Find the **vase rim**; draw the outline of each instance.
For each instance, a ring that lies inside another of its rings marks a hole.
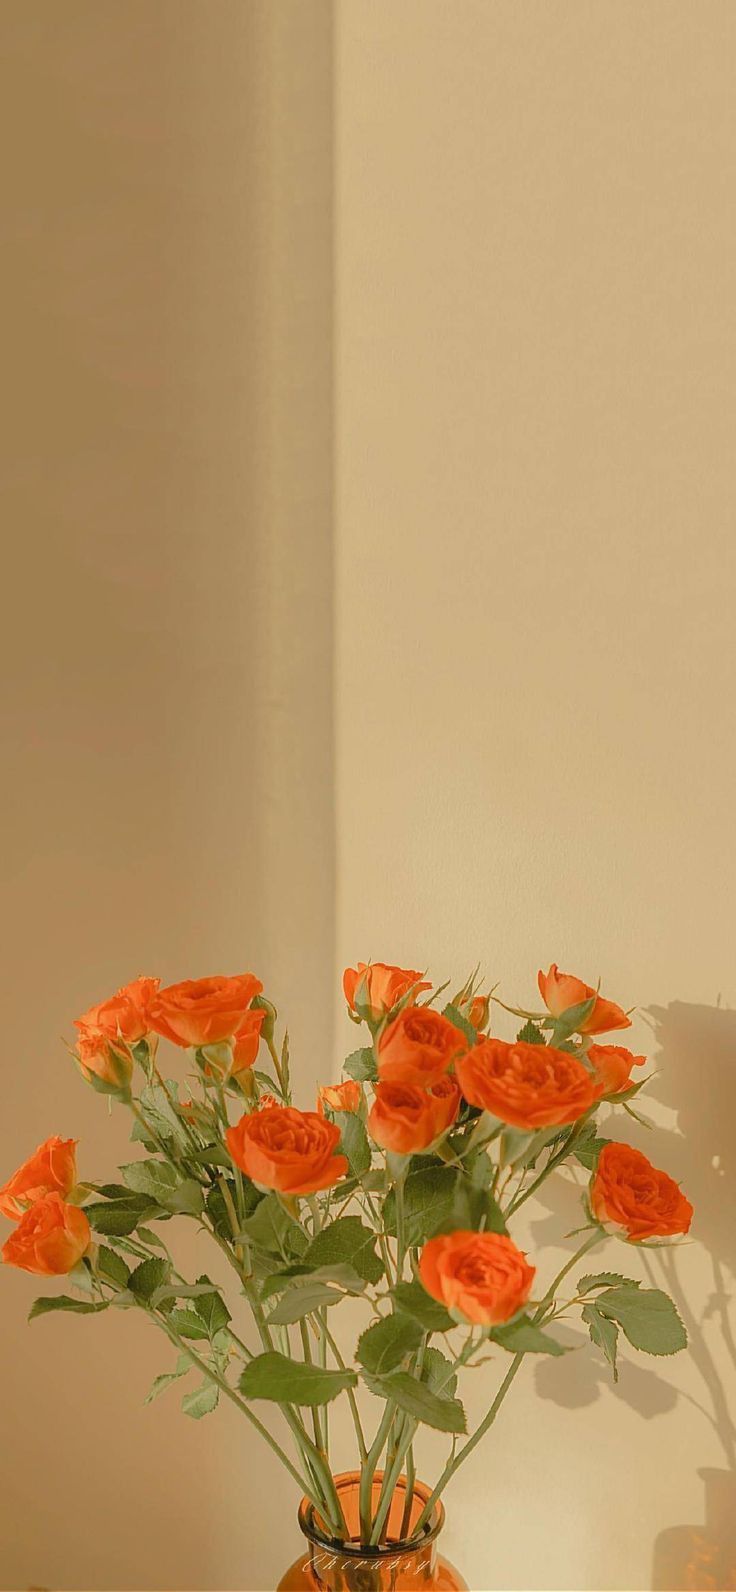
[[[320,1547],[328,1548],[344,1557],[352,1557],[379,1562],[404,1554],[415,1553],[435,1540],[444,1526],[445,1510],[441,1500],[436,1501],[429,1520],[420,1536],[411,1539],[386,1543],[376,1546],[366,1546],[353,1539],[345,1540],[331,1536],[317,1525],[318,1512],[315,1506],[307,1497],[303,1497],[298,1510],[298,1519],[301,1531],[308,1540]],[[334,1477],[335,1485],[338,1491],[357,1486],[356,1472],[345,1472]],[[430,1496],[430,1489],[418,1480],[413,1483],[412,1492],[425,1505]],[[406,1476],[401,1476],[397,1483],[397,1491],[401,1488],[406,1492]],[[377,1471],[376,1480],[381,1475]]]

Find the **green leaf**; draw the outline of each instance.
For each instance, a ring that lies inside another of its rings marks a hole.
[[[598,1274],[587,1274],[579,1279],[576,1286],[578,1294],[585,1294],[595,1289],[611,1287],[616,1287],[620,1285],[636,1289],[640,1288],[640,1283],[623,1275],[611,1272],[603,1272]]]
[[[633,1347],[653,1355],[671,1355],[687,1347],[687,1333],[671,1298],[661,1290],[628,1285],[610,1289],[598,1295],[595,1302],[599,1312],[618,1323]]]
[[[167,1259],[156,1257],[152,1257],[140,1263],[131,1274],[128,1286],[137,1299],[148,1301],[156,1290],[167,1280],[169,1273],[169,1263]]]
[[[584,1127],[580,1135],[575,1138],[572,1148],[573,1155],[586,1170],[592,1171],[596,1169],[599,1156],[605,1145],[610,1142],[606,1137],[598,1137],[595,1122],[591,1120]]]
[[[607,1318],[599,1312],[594,1304],[590,1303],[582,1309],[582,1318],[588,1326],[591,1341],[602,1350],[612,1369],[614,1382],[618,1381],[618,1373],[616,1360],[619,1328],[615,1321]]]
[[[128,1286],[129,1268],[121,1256],[108,1247],[102,1246],[98,1249],[97,1263],[98,1269],[102,1277],[124,1288]]]
[[[546,1045],[546,1040],[543,1031],[531,1020],[527,1020],[516,1036],[517,1042],[536,1045]]]
[[[553,1022],[551,1043],[553,1047],[558,1047],[560,1043],[566,1040],[574,1033],[580,1031],[580,1026],[592,1012],[598,996],[594,994],[585,1000],[575,1004],[563,1011]]]
[[[276,1194],[272,1193],[261,1200],[254,1211],[243,1223],[243,1232],[249,1240],[268,1253],[284,1258],[290,1253],[301,1255],[307,1244],[307,1236],[285,1211]]]
[[[219,1401],[219,1389],[215,1383],[205,1380],[195,1389],[185,1395],[181,1404],[182,1412],[194,1419],[199,1419],[215,1410]]]
[[[204,1207],[203,1191],[201,1185],[194,1178],[187,1178],[180,1183],[167,1198],[161,1200],[161,1204],[168,1210],[175,1214],[181,1213],[195,1216],[200,1215]]]
[[[227,1150],[219,1144],[213,1144],[198,1150],[187,1149],[187,1159],[192,1162],[211,1166],[232,1167],[232,1158]]]
[[[507,1226],[501,1209],[494,1197],[487,1188],[475,1186],[469,1179],[460,1177],[457,1182],[453,1204],[452,1214],[448,1230],[468,1229],[507,1235]]]
[[[210,1335],[207,1326],[193,1309],[173,1309],[168,1318],[169,1322],[173,1329],[182,1337],[194,1340],[207,1340]]]
[[[510,1353],[543,1353],[559,1357],[566,1352],[565,1347],[526,1318],[504,1327],[494,1327],[491,1337]]]
[[[419,1323],[407,1315],[399,1314],[387,1317],[369,1327],[359,1338],[356,1350],[356,1358],[367,1371],[376,1375],[382,1375],[399,1367],[404,1359],[418,1348],[424,1336],[423,1330]]]
[[[192,1364],[186,1355],[182,1355],[178,1358],[176,1369],[172,1372],[162,1374],[156,1377],[149,1392],[144,1400],[144,1405],[151,1404],[169,1386],[186,1374],[192,1369]]]
[[[131,1197],[131,1203],[116,1200],[109,1203],[95,1203],[84,1207],[88,1220],[95,1231],[105,1236],[122,1237],[132,1233],[140,1222],[157,1214],[158,1208],[149,1202],[142,1206]]]
[[[405,1235],[408,1246],[418,1246],[440,1231],[451,1221],[456,1187],[459,1174],[455,1169],[447,1166],[432,1166],[412,1171],[408,1174],[404,1187]],[[384,1220],[387,1231],[393,1235],[396,1230],[395,1192],[392,1188],[386,1199],[384,1206]]]
[[[310,1280],[303,1283],[296,1283],[283,1293],[280,1300],[267,1317],[268,1325],[287,1325],[302,1319],[319,1308],[339,1304],[345,1296],[341,1292],[323,1283]]]
[[[478,1035],[472,1025],[456,1006],[449,1002],[443,1009],[442,1014],[449,1022],[462,1033],[470,1046],[474,1047],[478,1041]]]
[[[137,1229],[137,1237],[146,1245],[166,1252],[166,1245],[156,1232],[139,1223]]]
[[[559,1127],[555,1126],[539,1130],[533,1133],[528,1133],[523,1130],[505,1127],[502,1137],[502,1151],[501,1156],[502,1164],[512,1166],[517,1170],[534,1165],[541,1151],[554,1140],[561,1137]]]
[[[422,1381],[426,1382],[433,1392],[442,1393],[450,1397],[455,1396],[458,1380],[451,1361],[436,1347],[429,1347],[425,1349],[421,1377]]]
[[[431,1297],[418,1280],[399,1284],[392,1290],[392,1296],[398,1309],[415,1319],[428,1333],[439,1332],[444,1333],[453,1329],[456,1323],[445,1307]]]
[[[167,1162],[152,1160],[143,1160],[131,1163],[121,1168],[127,1186],[136,1193],[143,1194],[168,1211],[198,1215],[203,1210],[203,1198],[200,1185],[193,1179],[180,1179],[175,1170]]]
[[[159,1160],[140,1160],[120,1167],[126,1187],[134,1192],[147,1195],[155,1203],[161,1203],[160,1196],[171,1192],[178,1182],[176,1171],[166,1162]]]
[[[221,1189],[218,1185],[214,1185],[208,1192],[205,1199],[205,1204],[208,1215],[218,1237],[228,1242],[232,1240],[232,1228],[225,1198]],[[236,1195],[235,1186],[232,1182],[228,1185],[235,1203]]]
[[[261,1299],[264,1303],[275,1294],[282,1293],[296,1277],[303,1281],[308,1277],[310,1281],[324,1283],[335,1283],[344,1293],[361,1294],[366,1286],[365,1279],[359,1276],[354,1267],[346,1263],[336,1263],[314,1269],[307,1267],[302,1263],[296,1263],[277,1272],[266,1278],[261,1289]]]
[[[350,1054],[344,1062],[344,1070],[350,1078],[360,1082],[375,1082],[378,1077],[378,1070],[373,1047],[363,1047]]]
[[[221,1331],[230,1324],[231,1316],[228,1308],[219,1292],[213,1287],[210,1292],[199,1295],[195,1298],[194,1309],[208,1329],[210,1337],[214,1337],[217,1332]],[[209,1284],[209,1278],[203,1276],[198,1279],[199,1284]]]
[[[292,1403],[300,1407],[320,1405],[330,1402],[344,1389],[356,1385],[357,1377],[355,1372],[327,1370],[290,1359],[276,1352],[267,1352],[254,1358],[245,1368],[240,1379],[240,1390],[246,1397],[286,1404]]]
[[[187,1149],[189,1143],[185,1128],[161,1084],[148,1084],[140,1093],[140,1109],[148,1123],[148,1133],[144,1122],[136,1121],[131,1136],[133,1141],[151,1142],[151,1130],[165,1141],[172,1141],[181,1149]],[[166,1080],[170,1097],[177,1098],[178,1086],[172,1077]]]
[[[310,1243],[301,1257],[302,1265],[310,1271],[338,1264],[349,1264],[367,1283],[374,1284],[380,1280],[384,1271],[383,1264],[375,1252],[376,1236],[357,1216],[345,1216],[338,1219],[322,1229]]]
[[[398,1407],[418,1421],[444,1432],[463,1434],[467,1429],[464,1409],[461,1403],[453,1398],[441,1396],[407,1372],[397,1371],[387,1376],[373,1376],[366,1373],[364,1379],[367,1385],[379,1398],[395,1402]]]
[[[335,1124],[339,1127],[341,1135],[339,1149],[347,1158],[353,1175],[359,1178],[371,1167],[371,1151],[365,1127],[360,1117],[355,1112],[334,1112]]]
[[[31,1307],[28,1316],[29,1321],[46,1314],[58,1311],[72,1312],[81,1314],[98,1313],[108,1308],[108,1301],[94,1303],[75,1299],[69,1296],[61,1295],[52,1297],[41,1297],[35,1300]]]

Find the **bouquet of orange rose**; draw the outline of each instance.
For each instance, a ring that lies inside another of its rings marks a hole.
[[[86,1082],[133,1113],[132,1139],[143,1153],[120,1168],[119,1182],[78,1181],[74,1140],[48,1139],[0,1190],[0,1210],[17,1224],[2,1249],[3,1262],[45,1276],[66,1275],[74,1292],[38,1298],[30,1317],[60,1310],[99,1315],[110,1308],[143,1310],[176,1353],[147,1398],[188,1377],[182,1408],[192,1418],[204,1417],[226,1397],[269,1444],[315,1509],[328,1540],[360,1542],[368,1553],[384,1544],[400,1479],[407,1498],[402,1520],[392,1515],[391,1540],[421,1540],[441,1492],[497,1416],[502,1399],[528,1356],[563,1354],[553,1324],[578,1311],[615,1377],[619,1333],[636,1349],[663,1356],[685,1347],[686,1333],[669,1296],[617,1272],[586,1273],[564,1287],[571,1270],[609,1233],[636,1247],[686,1234],[693,1210],[675,1182],[637,1150],[600,1134],[595,1121],[601,1105],[626,1109],[643,1084],[631,1076],[645,1059],[597,1037],[630,1026],[626,1012],[554,965],[539,980],[543,1011],[505,1007],[523,1026],[508,1043],[488,1032],[496,993],[480,993],[474,976],[439,1010],[440,993],[419,972],[373,963],[345,971],[344,988],[350,1018],[363,1028],[364,1043],[344,1061],[344,1081],[320,1089],[316,1112],[293,1106],[287,1038],[277,1040],[277,1012],[253,974],[188,981],[162,989],[155,978],[140,978],[78,1019],[75,1057]],[[582,1216],[578,1247],[553,1280],[539,1284],[537,1268],[508,1231],[521,1208],[551,1174],[564,1170],[581,1186]],[[359,1476],[357,1526],[348,1524],[330,1460],[329,1405],[344,1397],[354,1425]],[[179,1270],[170,1245],[170,1226],[186,1221],[206,1230],[233,1277],[235,1294],[206,1275],[187,1279]],[[504,1370],[501,1384],[472,1436],[457,1392],[458,1374],[481,1354]],[[416,1438],[423,1424],[448,1435],[448,1462],[419,1510],[412,1508]],[[346,1300],[363,1301],[366,1324],[352,1352],[342,1342],[338,1308]],[[173,1044],[183,1065],[169,1078],[160,1040]]]

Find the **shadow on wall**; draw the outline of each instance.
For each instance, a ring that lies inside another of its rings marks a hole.
[[[736,1346],[729,1310],[731,1299],[728,1289],[736,1274],[736,1226],[734,1219],[736,1187],[736,1153],[733,1142],[736,1117],[736,1011],[676,1002],[651,1011],[661,1073],[656,1082],[656,1096],[677,1112],[677,1171],[696,1209],[697,1237],[708,1255],[712,1273],[712,1288],[699,1315],[680,1281],[677,1250],[654,1250],[644,1257],[651,1280],[669,1289],[689,1331],[691,1356],[703,1382],[703,1407],[723,1450],[724,1469],[700,1468],[698,1473],[705,1485],[704,1522],[699,1525],[686,1524],[665,1529],[655,1541],[652,1585],[656,1592],[698,1589],[732,1592],[736,1586],[736,1415],[703,1328],[716,1332],[722,1349],[718,1363],[728,1364],[736,1376]],[[672,1141],[672,1134],[655,1127],[652,1134],[655,1161],[663,1140]]]
[[[723,1454],[723,1469],[701,1468],[697,1473],[705,1483],[704,1523],[681,1525],[662,1531],[653,1545],[653,1592],[697,1592],[736,1592],[736,1422],[720,1366],[736,1366],[736,1344],[729,1314],[729,1287],[736,1273],[736,1151],[733,1144],[736,1115],[736,1011],[677,1002],[649,1011],[656,1047],[652,1054],[657,1073],[648,1094],[673,1113],[672,1126],[652,1125],[643,1147],[654,1163],[668,1168],[681,1182],[696,1210],[696,1237],[711,1270],[712,1284],[699,1311],[682,1280],[683,1253],[667,1247],[639,1251],[649,1284],[664,1287],[673,1297],[689,1333],[691,1360],[700,1376],[703,1391],[694,1399],[657,1372],[626,1361],[619,1383],[613,1385],[604,1362],[577,1355],[541,1362],[535,1371],[538,1394],[570,1409],[595,1402],[604,1386],[647,1419],[671,1410],[683,1397],[693,1401],[717,1438]],[[550,1213],[532,1226],[536,1242],[558,1232],[560,1219],[573,1229],[579,1220],[579,1191],[561,1180],[545,1185],[544,1199]],[[602,1131],[627,1137],[620,1113],[614,1130],[609,1123]],[[578,1332],[566,1332],[567,1343],[577,1346],[588,1340]],[[714,1336],[718,1344],[718,1361],[711,1350]]]

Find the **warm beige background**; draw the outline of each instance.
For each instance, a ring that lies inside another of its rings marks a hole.
[[[4,795],[6,987],[0,1168],[9,1169],[48,1132],[79,1135],[82,1172],[103,1178],[127,1151],[123,1121],[77,1079],[58,1037],[79,1010],[143,968],[170,978],[255,966],[288,1003],[296,1058],[306,1090],[331,1053],[333,878],[331,683],[331,553],[332,97],[330,8],[319,0],[273,5],[220,0],[2,0],[0,42],[3,417],[0,436],[6,587],[3,617],[8,709]],[[24,1326],[33,1279],[0,1274],[0,1586],[90,1589],[267,1587],[285,1550],[262,1503],[270,1497],[295,1546],[298,1535],[278,1465],[229,1409],[200,1427],[180,1416],[177,1398],[141,1408],[152,1377],[170,1361],[168,1347],[128,1316],[98,1322],[60,1318]]]
[[[695,1317],[711,1315],[690,1359],[627,1362],[616,1394],[588,1352],[527,1374],[515,1402],[451,1496],[450,1541],[474,1588],[649,1588],[657,1533],[702,1518],[700,1467],[733,1461],[733,1430],[722,1407],[735,1375],[720,1319],[718,1265],[733,1262],[736,1015],[715,1008],[736,1002],[733,944],[735,482],[732,453],[736,366],[734,183],[736,160],[736,11],[730,3],[511,0],[354,0],[338,9],[338,279],[337,716],[339,957],[383,957],[462,976],[478,956],[509,997],[531,1002],[537,966],[556,960],[628,1003],[658,1008],[653,1035],[642,1016],[633,1036],[660,1064],[661,1123],[649,1150],[682,1177],[699,1206],[698,1239],[677,1263]],[[577,1225],[577,1204],[560,1193],[554,1221],[540,1205],[528,1229],[531,1249]],[[682,1389],[717,1417],[718,1431],[675,1390]],[[630,1258],[611,1245],[609,1265]]]
[[[633,1036],[661,1065],[652,1152],[681,1177],[699,1208],[697,1235],[671,1282],[695,1320],[694,1355],[666,1364],[628,1357],[616,1394],[589,1352],[532,1370],[452,1498],[448,1545],[475,1589],[650,1588],[658,1535],[704,1517],[700,1467],[733,1463],[732,1366],[721,1301],[732,1284],[736,1030],[732,935],[734,473],[728,446],[734,402],[735,13],[729,1],[344,0],[336,8],[333,118],[331,6],[296,0],[0,0],[5,365],[2,486],[11,587],[2,628],[8,655],[6,1074],[0,1167],[47,1132],[80,1133],[84,1169],[103,1173],[124,1130],[71,1074],[56,1037],[79,1008],[140,967],[174,976],[252,963],[288,1001],[306,1099],[316,1073],[354,1042],[341,1017],[334,1048],[326,1015],[343,961],[381,955],[461,975],[479,954],[508,994],[531,999],[537,964],[555,958],[645,1009]],[[294,1542],[291,1496],[270,1458],[226,1411],[197,1428],[170,1402],[140,1408],[163,1349],[132,1320],[22,1322],[34,1284],[0,1276],[3,1427],[0,1586],[115,1589],[271,1588]],[[533,1212],[525,1235],[533,1251],[576,1224],[575,1196],[566,1190]],[[337,336],[335,449],[331,381],[333,317]]]

